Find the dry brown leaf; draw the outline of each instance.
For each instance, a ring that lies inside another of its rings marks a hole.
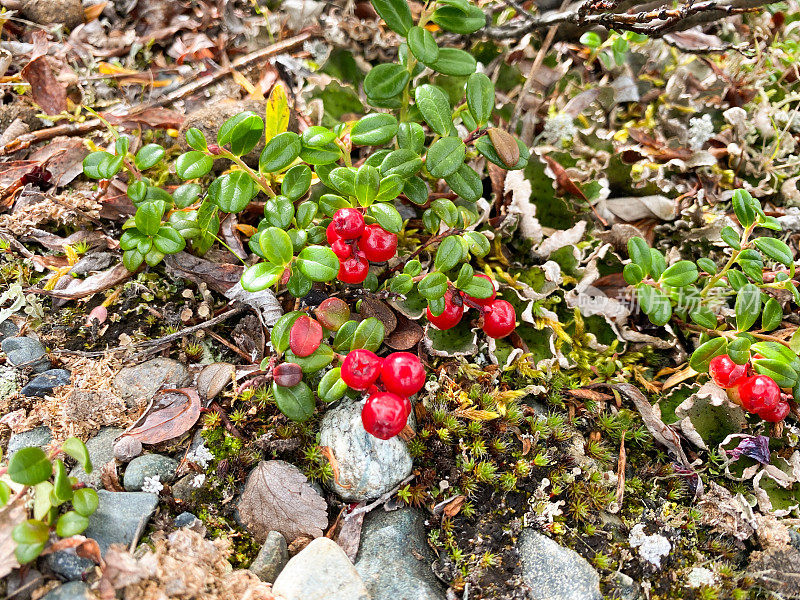
[[[93,539],[80,535],[76,535],[68,538],[59,539],[44,550],[41,554],[43,556],[52,553],[64,550],[73,550],[80,557],[90,559],[103,568],[104,564],[98,543]]]
[[[244,524],[257,541],[263,542],[271,529],[280,532],[289,543],[302,536],[321,537],[328,524],[326,502],[309,483],[301,471],[291,464],[279,460],[261,461],[249,475],[239,503],[238,509]]]
[[[458,495],[445,505],[443,511],[445,515],[452,518],[458,514],[461,510],[466,499],[466,496],[462,495]]]
[[[155,444],[178,437],[190,429],[197,421],[200,415],[201,402],[197,391],[192,388],[182,388],[180,389],[164,389],[157,393],[143,414],[132,427],[127,430],[124,435],[136,438],[144,444]]]
[[[167,271],[171,276],[184,278],[196,283],[205,283],[210,289],[224,294],[240,280],[243,270],[242,266],[231,264],[220,264],[182,252],[167,255],[164,260]]]
[[[386,303],[374,298],[365,298],[361,300],[359,312],[364,319],[371,317],[377,318],[384,326],[386,335],[390,334],[394,331],[398,324],[398,320],[394,311]]]
[[[83,279],[68,277],[60,279],[56,286],[59,288],[51,291],[33,288],[29,288],[25,293],[34,293],[53,297],[65,300],[74,300],[86,297],[101,292],[130,278],[132,273],[121,263],[105,271],[95,274]]]
[[[351,561],[355,562],[360,544],[361,533],[364,519],[367,512],[361,512],[348,519],[344,520],[335,541],[340,546]],[[362,507],[366,504],[362,502],[356,508]]]
[[[419,343],[424,334],[422,327],[416,322],[409,319],[400,313],[396,314],[397,320],[397,325],[390,335],[383,342],[392,349],[402,351],[411,349]]]
[[[58,187],[64,187],[82,173],[82,162],[89,152],[82,139],[78,137],[62,137],[55,139],[32,154],[29,159],[38,161],[52,176],[49,182]]]
[[[25,498],[21,496],[0,509],[0,577],[5,577],[14,569],[20,566],[15,556],[14,552],[16,545],[11,536],[13,528],[19,523],[26,519],[27,512],[25,506]]]
[[[196,387],[201,398],[208,400],[217,396],[227,385],[233,381],[235,368],[232,364],[223,362],[218,362],[206,366],[200,373],[197,378]]]
[[[583,192],[572,180],[567,173],[565,168],[555,160],[546,155],[541,156],[546,162],[549,168],[552,172],[556,183],[557,191],[562,194],[569,194],[587,200]]]
[[[21,71],[22,77],[29,83],[32,96],[37,105],[48,115],[55,115],[67,110],[67,100],[66,89],[57,79],[49,64],[46,56],[36,56]]]
[[[110,461],[101,468],[101,481],[103,488],[109,491],[118,492],[124,491],[124,488],[121,484],[117,472],[115,461]]]

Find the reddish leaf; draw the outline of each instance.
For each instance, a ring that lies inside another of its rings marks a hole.
[[[302,379],[302,370],[299,364],[286,362],[276,366],[273,372],[273,380],[278,386],[285,387],[292,387],[300,383]]]
[[[197,421],[200,415],[200,399],[197,391],[191,388],[163,389],[153,399],[141,417],[128,429],[124,435],[133,437],[145,444],[155,444],[178,437],[190,429]]]
[[[55,75],[50,67],[46,56],[39,56],[32,59],[21,71],[21,75],[30,85],[31,93],[36,104],[48,115],[54,115],[67,110],[67,99],[66,90],[62,84],[56,79]]]
[[[350,309],[348,305],[344,300],[335,297],[331,297],[324,300],[315,310],[315,315],[321,324],[326,328],[333,331],[337,331],[346,321],[350,319]]]
[[[542,156],[553,174],[559,192],[565,193],[579,197],[584,200],[588,200],[579,187],[573,182],[562,165],[553,159],[546,155]]]
[[[294,323],[290,331],[289,344],[292,351],[297,357],[307,357],[314,353],[321,344],[323,336],[323,331],[322,327],[317,321],[306,315],[302,315]]]

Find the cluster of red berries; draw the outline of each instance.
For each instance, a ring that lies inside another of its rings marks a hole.
[[[727,355],[720,355],[713,358],[709,364],[709,374],[716,384],[728,390],[730,398],[739,404],[747,411],[757,415],[767,422],[780,422],[790,413],[790,407],[788,403],[783,397],[781,390],[775,381],[767,375],[748,374],[748,365],[738,365]]]
[[[428,307],[427,312],[427,319],[436,327],[441,330],[447,330],[457,325],[461,320],[466,308],[473,307],[481,313],[481,329],[491,338],[502,338],[514,331],[516,324],[516,315],[513,306],[507,301],[497,298],[496,289],[488,298],[476,298],[450,288],[445,294],[445,309],[439,316],[433,314]],[[482,273],[475,275],[486,279],[494,286],[492,279]]]
[[[337,276],[340,281],[350,284],[359,284],[365,280],[369,271],[369,262],[384,262],[395,256],[397,245],[397,236],[385,230],[378,224],[367,225],[361,212],[354,208],[343,208],[336,211],[326,231],[326,238],[332,249],[340,260],[340,268]]]
[[[403,429],[411,412],[410,396],[418,392],[425,383],[425,369],[418,357],[408,352],[395,352],[382,359],[369,350],[357,349],[347,354],[341,366],[341,378],[352,389],[368,392],[369,396],[362,410],[362,421],[366,431],[379,439],[386,440],[400,433]]]

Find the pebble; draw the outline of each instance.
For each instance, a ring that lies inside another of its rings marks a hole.
[[[285,538],[278,531],[270,531],[256,558],[248,569],[263,581],[270,583],[274,583],[279,574],[288,562],[289,558],[287,544]]]
[[[21,10],[23,15],[28,19],[41,25],[63,25],[71,29],[84,22],[84,14],[82,8],[82,4],[80,0],[23,0]]]
[[[21,577],[21,570],[14,570],[8,577],[7,582],[7,597],[16,600],[30,600],[33,591],[37,590],[44,583],[44,579],[41,573],[35,569],[28,569],[24,577]]]
[[[13,434],[10,438],[7,449],[7,453],[9,457],[15,452],[20,449],[30,447],[39,447],[44,448],[50,444],[52,440],[52,434],[50,429],[44,425],[30,430],[16,434]]]
[[[138,439],[131,436],[124,436],[114,443],[113,450],[113,457],[124,463],[129,462],[141,454],[143,449],[143,445]]]
[[[135,458],[129,463],[126,469],[123,480],[123,485],[126,491],[133,492],[141,490],[146,477],[151,477],[158,476],[161,483],[168,483],[173,481],[179,462],[169,457],[157,454],[146,454]]]
[[[586,560],[571,549],[563,547],[553,540],[530,529],[525,529],[520,536],[518,546],[522,567],[523,580],[531,589],[530,600],[602,600],[602,595],[599,588],[599,575]]]
[[[195,524],[195,522],[199,521],[198,517],[192,513],[188,512],[182,512],[175,518],[174,523],[175,527],[179,528],[184,527],[189,527]]]
[[[14,337],[19,333],[19,329],[13,321],[6,319],[0,323],[0,341],[1,341],[9,337]]]
[[[371,600],[360,575],[339,545],[325,537],[319,537],[312,541],[300,552],[290,559],[277,578],[272,588],[273,594],[285,600]]]
[[[39,600],[92,600],[95,598],[91,593],[88,585],[80,581],[70,581],[52,590]]]
[[[124,430],[112,427],[105,427],[100,429],[97,434],[86,442],[86,446],[92,463],[93,469],[89,475],[80,465],[75,466],[68,474],[72,477],[76,477],[78,481],[88,486],[93,487],[98,489],[102,487],[102,482],[101,477],[103,468],[106,464],[114,459],[113,452],[114,440],[125,431]]]
[[[320,445],[329,447],[337,460],[339,468],[339,478],[331,483],[331,487],[342,499],[356,502],[375,498],[392,489],[410,474],[412,467],[412,459],[404,441],[397,437],[386,440],[381,440],[367,433],[364,429],[361,418],[361,403],[352,401],[327,411],[320,425]]]
[[[196,475],[194,472],[189,474],[185,475],[179,479],[171,486],[172,494],[175,499],[187,502],[191,500],[191,495],[196,488],[193,486],[193,482]]]
[[[159,357],[134,366],[122,368],[115,378],[113,384],[115,391],[126,403],[129,408],[137,407],[141,401],[149,401],[157,391],[163,388],[181,388],[190,383],[192,378],[184,364],[172,359]]]
[[[373,600],[444,600],[445,596],[441,585],[431,570],[431,565],[435,559],[427,544],[424,517],[417,509],[404,508],[395,511],[373,510],[365,518],[362,530],[361,541],[355,565]]]
[[[31,368],[34,373],[40,373],[49,369],[51,364],[44,347],[39,341],[32,338],[31,337],[11,337],[4,339],[0,345],[2,351],[6,354],[8,363],[13,366],[20,367]]]
[[[30,397],[43,397],[52,392],[57,387],[69,384],[71,375],[70,371],[63,369],[50,369],[40,374],[33,379],[21,390],[21,394]]]

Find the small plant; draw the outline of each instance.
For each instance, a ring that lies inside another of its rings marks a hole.
[[[780,421],[789,413],[789,405],[782,396],[800,398],[800,357],[800,337],[796,333],[789,342],[768,333],[780,327],[785,309],[770,293],[788,289],[795,304],[800,304],[800,295],[793,281],[795,266],[792,252],[784,242],[771,237],[751,237],[757,227],[780,231],[780,225],[776,219],[765,214],[759,201],[744,190],[736,190],[732,198],[733,209],[742,229],[741,235],[731,227],[722,228],[721,238],[732,249],[728,260],[720,267],[707,257],[696,261],[682,260],[668,267],[663,254],[638,237],[629,240],[628,247],[631,262],[624,267],[624,279],[636,289],[639,305],[653,324],[663,326],[672,319],[681,327],[700,333],[699,343],[689,361],[690,367],[700,374],[708,371],[716,384],[735,391],[729,395],[747,410],[758,414],[767,421]],[[722,316],[721,308],[733,308],[731,317]],[[748,364],[754,375],[747,378]]]
[[[4,506],[20,501],[27,493],[32,492],[32,508],[33,518],[27,519],[16,525],[12,531],[12,539],[16,542],[15,557],[20,564],[27,564],[36,559],[46,547],[54,530],[59,538],[67,538],[82,533],[89,525],[88,517],[99,507],[99,497],[93,489],[81,487],[74,478],[69,477],[64,462],[57,456],[63,452],[77,460],[87,473],[91,473],[92,465],[85,445],[78,438],[68,438],[61,447],[53,450],[48,454],[39,447],[22,448],[14,453],[6,468],[0,468],[0,475],[6,475],[12,484],[0,479],[0,505]],[[70,502],[73,509],[60,512]]]

